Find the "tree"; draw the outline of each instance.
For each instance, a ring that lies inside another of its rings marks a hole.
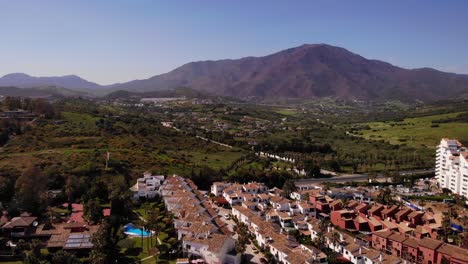
[[[237,226],[237,227],[236,231],[238,235],[238,239],[235,246],[236,252],[241,253],[242,257],[246,250],[246,246],[249,240],[247,226],[243,223],[239,223]]]
[[[4,101],[4,106],[5,106],[7,110],[16,110],[21,108],[21,100],[19,97],[15,97],[7,96]]]
[[[306,160],[304,163],[304,169],[309,177],[316,178],[318,178],[322,176],[320,166],[317,164],[312,160]]]
[[[84,212],[85,216],[88,220],[89,221],[93,223],[97,223],[103,218],[103,214],[101,205],[99,199],[91,199],[85,204],[84,208]]]
[[[90,256],[90,260],[92,264],[99,264],[112,263],[113,259],[116,255],[114,242],[112,238],[112,229],[110,225],[106,219],[102,221],[100,226],[98,230],[93,236],[91,240],[94,246]]]
[[[392,200],[392,192],[390,188],[386,187],[387,188],[382,189],[379,194],[377,198],[377,201],[380,203],[385,204],[389,204]]]
[[[65,188],[65,193],[67,196],[69,204],[74,202],[75,195],[79,187],[79,182],[77,177],[72,175],[71,175],[67,177]]]
[[[37,167],[33,165],[29,165],[29,166],[16,181],[15,186],[16,192],[15,197],[21,209],[34,214],[38,214],[45,209],[46,205],[46,198],[47,180],[46,178]]]
[[[62,263],[71,264],[78,264],[82,262],[75,256],[75,255],[65,251],[61,250],[56,252],[52,255],[52,264],[64,264]]]
[[[151,210],[148,215],[148,228],[152,231],[153,231],[155,236],[158,238],[160,231],[158,216],[159,210],[160,209],[154,208],[152,212]],[[151,241],[151,247],[153,247],[152,242],[152,238]],[[158,241],[157,238],[156,241]]]
[[[431,182],[429,180],[425,180],[424,183],[426,185],[426,189],[429,190],[431,189]]]
[[[325,233],[326,233],[328,228],[330,225],[330,224],[329,220],[323,219],[325,220],[321,220],[318,225],[319,231],[316,238],[315,242],[320,249],[322,250],[326,248],[325,243]]]
[[[451,216],[450,212],[443,212],[442,225],[442,231],[443,239],[446,243],[447,242],[449,233],[450,231],[451,220]]]
[[[15,190],[15,181],[14,176],[9,175],[7,176],[0,176],[0,201],[9,201],[13,197]]]
[[[296,191],[297,191],[297,186],[295,184],[294,180],[287,180],[284,184],[282,188],[282,193],[283,197],[285,197],[289,198],[291,194],[292,193]]]
[[[35,256],[35,257],[39,259],[41,256],[41,251],[40,253],[41,246],[41,242],[39,240],[35,239],[33,239],[30,244],[31,252],[31,254]]]
[[[141,233],[141,241],[142,249],[144,249],[144,237],[143,232],[144,234],[146,222],[142,219],[139,219],[136,224],[137,224],[138,228],[139,226],[142,232]]]
[[[336,248],[336,247],[338,243],[339,241],[340,243],[340,236],[338,232],[334,231],[333,231],[331,235],[331,242],[334,248]]]

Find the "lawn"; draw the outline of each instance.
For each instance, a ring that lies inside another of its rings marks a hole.
[[[362,136],[367,139],[376,140],[384,140],[392,144],[404,144],[418,148],[423,147],[435,148],[442,138],[455,138],[468,143],[468,123],[442,123],[438,124],[432,123],[432,121],[447,118],[451,118],[456,116],[460,113],[450,113],[448,114],[444,114],[413,118],[408,118],[398,122],[377,122],[367,123],[370,129],[362,131]]]

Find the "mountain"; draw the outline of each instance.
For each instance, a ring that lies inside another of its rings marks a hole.
[[[179,87],[187,87],[207,94],[245,98],[309,98],[332,97],[341,99],[378,100],[398,99],[403,100],[420,100],[427,101],[463,97],[468,98],[468,75],[448,73],[428,68],[412,69],[404,69],[382,61],[366,59],[343,48],[322,44],[306,44],[301,46],[285,50],[266,56],[224,60],[191,62],[167,73],[144,79],[104,86],[88,81],[74,75],[58,77],[34,77],[20,73],[10,74],[0,78],[0,86],[12,86],[24,88],[47,86],[58,86],[100,96],[116,91],[147,92],[172,90]],[[126,96],[122,93],[112,96]]]
[[[304,98],[331,97],[346,99],[359,99],[364,100],[389,99],[430,100],[446,99],[468,93],[468,76],[443,72],[428,68],[414,69],[410,70],[397,67],[382,61],[366,59],[343,48],[322,44],[307,44],[298,47],[285,50],[263,57],[249,57],[232,60],[204,61],[188,63],[170,72],[143,80],[137,80],[126,83],[115,85],[112,89],[144,92],[158,90],[165,90],[183,86],[216,95],[240,97],[263,97],[270,98],[281,97]]]
[[[209,96],[199,91],[189,88],[183,87],[179,87],[174,89],[168,90],[155,91],[141,92],[132,92],[125,90],[120,90],[109,93],[104,98],[108,100],[124,99],[137,98],[139,99],[144,98],[173,98],[182,97],[204,99],[209,98]]]
[[[77,90],[82,89],[90,89],[90,90],[103,88],[103,86],[83,79],[75,75],[71,75],[56,77],[35,77],[22,73],[13,73],[4,76],[0,78],[0,86],[9,86],[23,88],[28,88],[46,86],[54,86]]]
[[[88,94],[79,91],[71,90],[60,87],[50,86],[45,87],[26,88],[10,87],[0,87],[0,96],[14,96],[29,97],[52,98],[74,97],[78,97],[80,96],[84,97],[88,95]]]

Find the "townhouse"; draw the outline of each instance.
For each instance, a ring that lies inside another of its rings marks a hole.
[[[206,263],[219,263],[236,264],[240,263],[240,254],[233,253],[236,241],[231,237],[231,233],[219,217],[212,207],[210,200],[200,192],[195,184],[191,180],[175,175],[166,178],[159,191],[162,197],[168,211],[174,214],[174,226],[177,232],[178,238],[181,242],[184,254],[190,256],[195,256],[203,258]]]
[[[448,244],[443,243],[442,241],[426,237],[419,239],[410,235],[388,230],[383,230],[372,233],[372,247],[381,252],[399,257],[410,263],[435,264],[450,263],[464,264],[468,263],[468,250]]]

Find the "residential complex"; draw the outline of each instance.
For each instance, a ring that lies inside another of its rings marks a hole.
[[[468,149],[462,146],[462,145],[458,140],[445,138],[441,140],[436,153],[436,164],[435,171],[437,180],[441,188],[446,188],[455,193],[468,198]]]
[[[167,210],[171,212],[174,216],[174,225],[177,232],[178,239],[182,242],[182,246],[184,254],[202,257],[206,263],[215,263],[236,264],[240,263],[240,254],[235,252],[235,245],[236,241],[232,238],[232,232],[227,228],[225,223],[219,219],[218,213],[213,209],[210,199],[201,193],[193,182],[180,176],[173,175],[167,178],[160,188],[159,192],[164,201]]]
[[[153,175],[149,172],[145,172],[142,178],[138,178],[136,184],[131,187],[130,190],[131,190],[133,194],[133,198],[136,200],[143,198],[154,198],[157,194],[160,186],[164,180],[164,176],[162,175]]]
[[[342,189],[336,188],[326,191],[316,188],[305,188],[292,193],[292,199],[281,196],[279,189],[265,190],[257,187],[258,192],[248,192],[248,186],[263,186],[259,183],[237,184],[238,183],[216,182],[212,188],[218,196],[226,198],[232,207],[232,215],[236,220],[245,224],[259,246],[269,251],[279,263],[326,263],[327,259],[325,254],[317,248],[301,244],[291,235],[291,231],[297,230],[304,236],[310,236],[312,241],[323,241],[326,247],[340,255],[347,261],[356,264],[387,263],[417,263],[430,264],[453,263],[468,263],[468,250],[439,241],[442,228],[442,211],[420,210],[409,202],[404,202],[399,205],[388,205],[375,202],[373,198],[379,195],[380,189]],[[330,222],[330,226],[321,226],[322,221]],[[352,197],[367,197],[360,201],[352,199]],[[347,202],[338,197],[351,197]]]

